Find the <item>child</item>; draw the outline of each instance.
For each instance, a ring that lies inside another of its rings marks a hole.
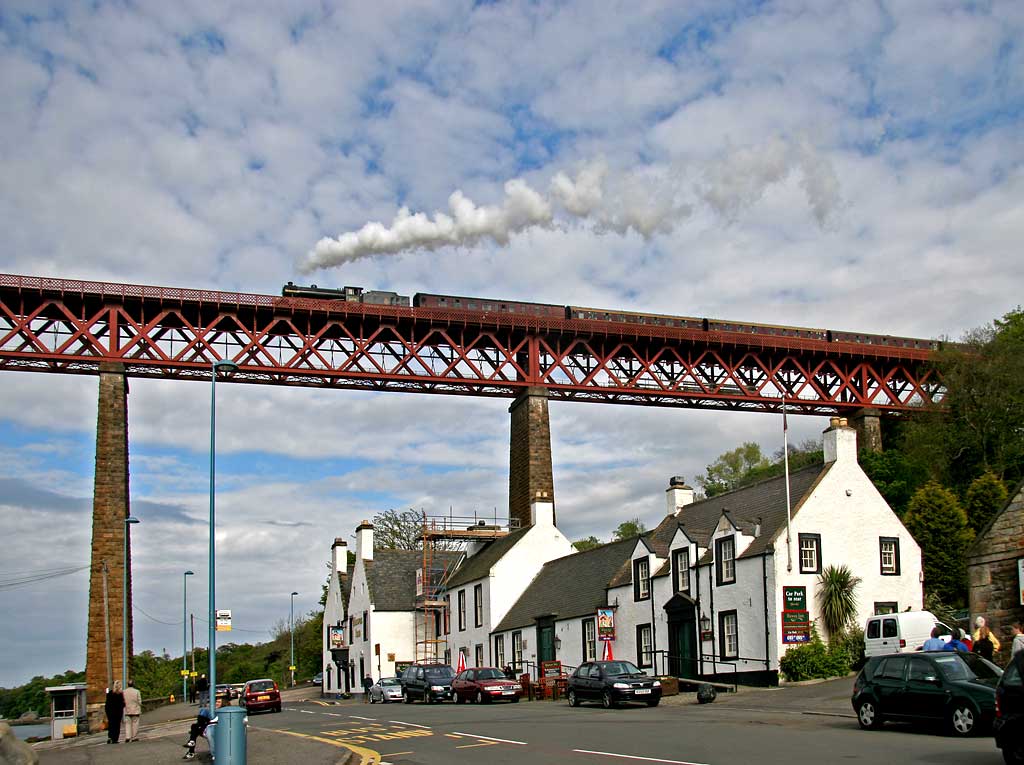
[[[211,722],[210,711],[204,707],[199,710],[196,721],[190,727],[189,739],[187,743],[182,745],[189,750],[182,759],[191,760],[195,758],[195,749],[198,737],[204,735]],[[211,745],[212,751],[212,740],[208,737],[208,741]]]

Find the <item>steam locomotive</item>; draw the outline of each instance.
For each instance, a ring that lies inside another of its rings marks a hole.
[[[726,332],[812,339],[827,342],[843,342],[938,351],[942,341],[801,327],[742,322],[573,306],[426,293],[417,293],[411,298],[388,291],[366,290],[360,287],[321,288],[316,285],[305,287],[288,282],[282,289],[282,296],[286,297],[363,303],[368,304],[446,309],[476,312],[515,314],[560,319],[574,319],[692,329],[708,332]]]

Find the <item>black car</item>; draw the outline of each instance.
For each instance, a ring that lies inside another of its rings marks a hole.
[[[1013,657],[1003,673],[996,690],[996,716],[993,726],[996,744],[1002,751],[1005,763],[1024,763],[1024,652],[1019,652]]]
[[[614,660],[583,663],[568,679],[567,698],[570,706],[576,707],[584,700],[599,700],[605,708],[613,708],[622,702],[630,701],[643,702],[652,707],[659,705],[662,691],[660,681],[645,674],[631,662]]]
[[[945,722],[950,733],[957,736],[968,736],[989,726],[995,715],[995,687],[1003,671],[996,665],[975,654],[956,651],[928,651],[871,657],[856,678],[851,699],[861,728],[876,729],[886,720],[920,722]]]
[[[455,671],[450,665],[437,663],[414,663],[405,670],[401,677],[401,684],[403,696],[406,703],[412,703],[415,699],[420,699],[428,703],[453,699],[452,680],[455,675]]]

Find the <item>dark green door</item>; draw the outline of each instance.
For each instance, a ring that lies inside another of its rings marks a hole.
[[[553,661],[555,658],[554,635],[554,624],[538,626],[538,663],[546,661]]]
[[[677,677],[693,679],[698,677],[698,647],[696,631],[696,608],[692,601],[682,596],[677,595],[664,607],[667,613],[669,646],[669,673]]]

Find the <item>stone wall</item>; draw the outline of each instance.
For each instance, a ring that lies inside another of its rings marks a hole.
[[[517,520],[521,526],[529,526],[531,522],[531,503],[537,496],[544,496],[554,503],[554,497],[547,392],[544,388],[535,387],[529,389],[515,400],[509,409],[511,417],[509,490],[509,507],[510,517]]]
[[[1024,608],[1021,604],[1022,594],[1018,588],[1018,560],[1024,557],[1024,484],[1022,484],[1001,512],[979,536],[968,556],[969,601],[972,624],[975,617],[980,615],[985,617],[1002,645],[996,662],[1004,663],[1009,659],[1010,625],[1015,621],[1024,620]]]

